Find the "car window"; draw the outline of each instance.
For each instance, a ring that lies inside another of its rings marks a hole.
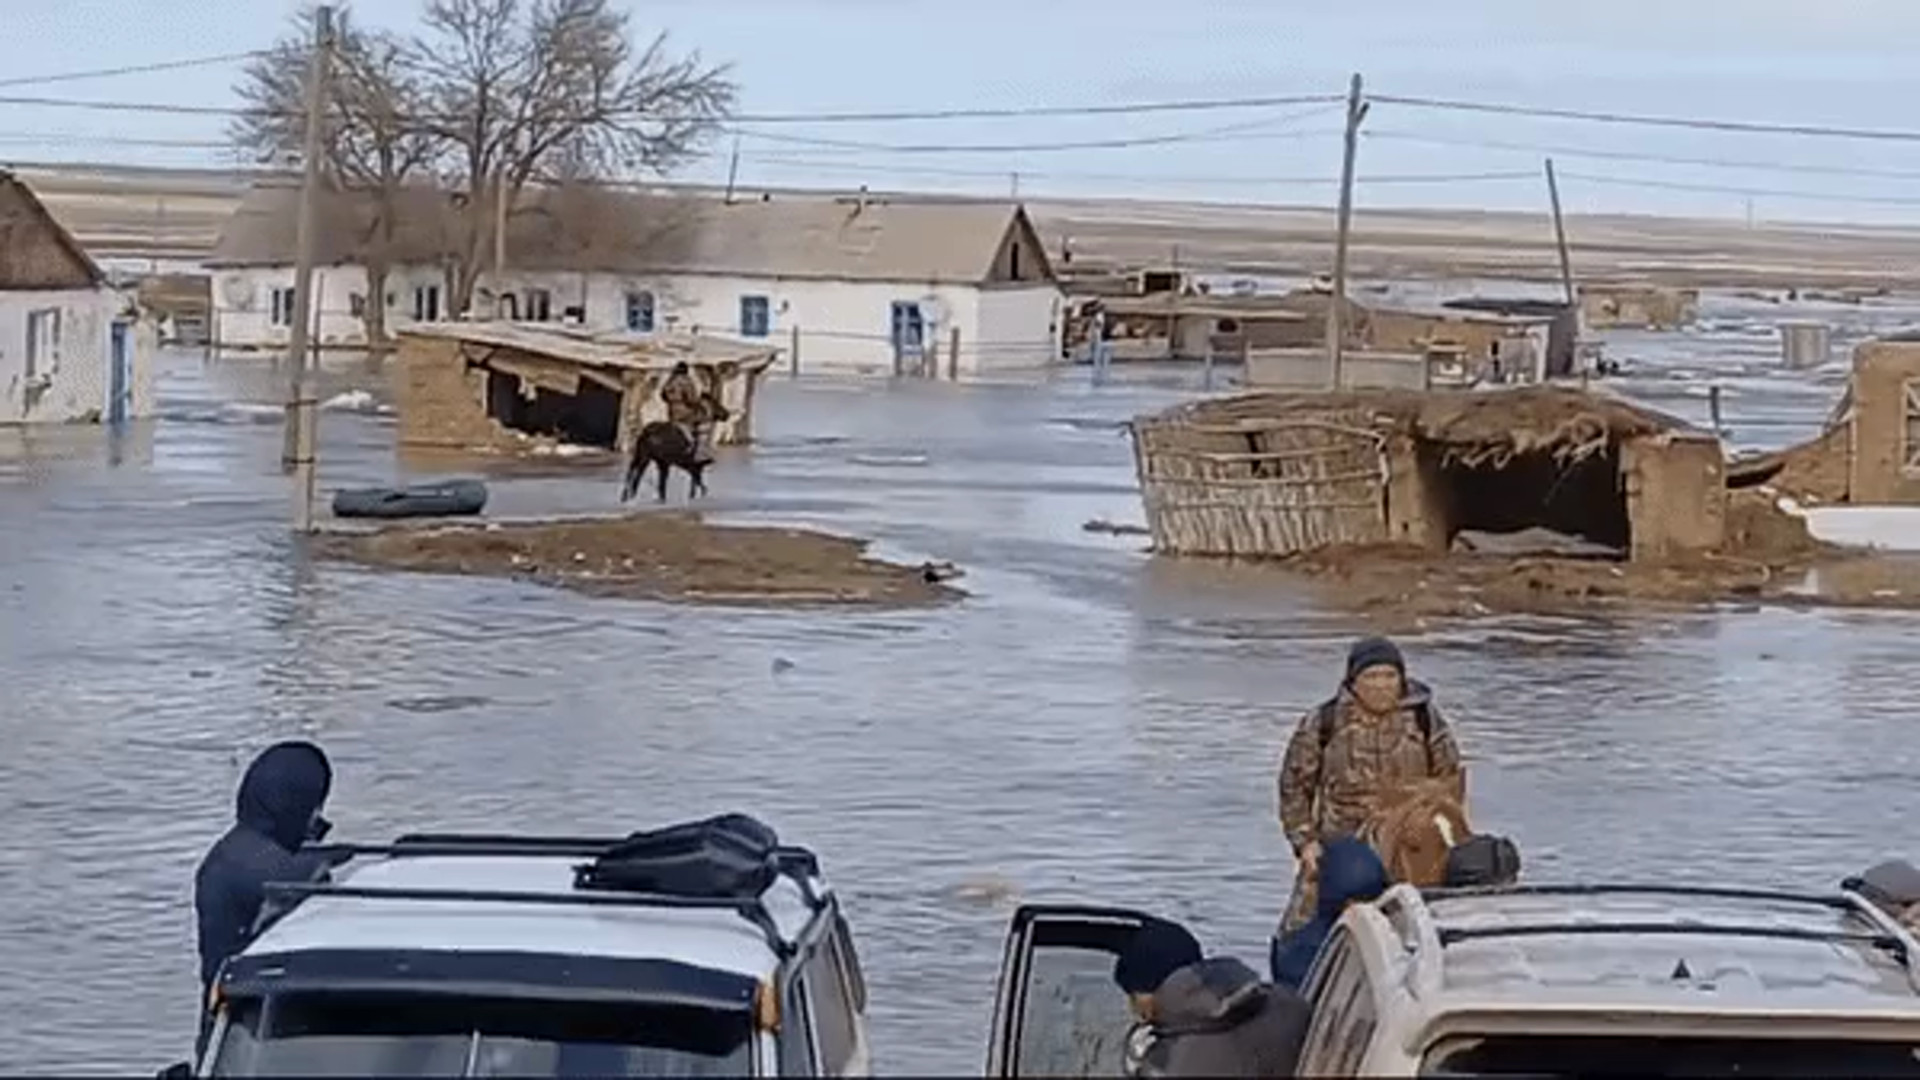
[[[780,1076],[815,1076],[810,1030],[812,1026],[802,974],[797,970],[791,977],[782,1000],[780,1023],[776,1043]]]
[[[867,989],[848,921],[836,913],[834,937],[834,949],[844,970],[856,1012],[863,1014],[867,1011]]]
[[[856,1022],[851,1006],[849,990],[833,949],[833,937],[824,938],[804,967],[804,980],[822,1071],[828,1075],[843,1075],[853,1057],[857,1046]]]
[[[1329,1069],[1337,1075],[1355,1075],[1359,1069],[1379,1023],[1373,988],[1366,978],[1364,968],[1356,952],[1349,950],[1345,979],[1351,990],[1347,995],[1342,1016],[1333,1032],[1332,1061]]]
[[[1016,1058],[1018,1076],[1120,1076],[1124,1070],[1126,1042],[1134,1023],[1127,997],[1113,980],[1114,954],[1105,950],[1069,947],[1036,947],[1031,955]]]
[[[1349,932],[1340,927],[1328,940],[1315,963],[1306,986],[1306,995],[1312,1009],[1312,1016],[1300,1059],[1302,1075],[1325,1075],[1335,1071],[1334,1064],[1340,1055],[1358,980],[1358,961]]]

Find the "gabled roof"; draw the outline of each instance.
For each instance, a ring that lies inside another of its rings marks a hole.
[[[1019,235],[1039,280],[1052,281],[1052,269],[1025,210],[1017,204],[973,201],[870,199],[771,194],[728,202],[710,195],[642,192],[600,187],[528,190],[515,208],[508,227],[507,259],[511,269],[696,274],[863,281],[972,284],[987,281],[1010,234]],[[222,231],[208,267],[288,266],[294,258],[298,187],[269,181],[251,189]],[[418,187],[400,194],[394,246],[395,263],[437,263],[453,250],[462,226],[446,192]],[[333,192],[322,199],[319,261],[324,265],[363,261],[378,201],[371,193]]]
[[[23,181],[12,173],[0,169],[0,290],[51,290],[97,288],[107,279],[98,265]]]

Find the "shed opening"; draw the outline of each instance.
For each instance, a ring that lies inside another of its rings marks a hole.
[[[617,449],[623,395],[586,378],[579,379],[579,392],[571,395],[525,384],[519,376],[491,369],[487,374],[487,416],[506,427],[529,435],[544,436],[575,445]]]
[[[1516,453],[1418,440],[1416,444],[1422,471],[1433,482],[1433,507],[1443,516],[1444,534],[1448,546],[1463,529],[1505,534],[1538,527],[1616,549],[1624,559],[1631,543],[1631,524],[1621,471],[1620,448],[1615,440],[1579,456],[1555,454],[1565,446],[1550,445]]]

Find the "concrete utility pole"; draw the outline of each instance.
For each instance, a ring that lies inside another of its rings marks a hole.
[[[1545,171],[1553,216],[1561,272],[1567,304],[1572,306],[1577,304],[1576,290],[1570,263],[1570,255],[1554,166],[1551,157],[1545,160]]]
[[[295,530],[302,533],[312,532],[312,503],[314,491],[315,403],[308,373],[310,327],[314,310],[312,291],[314,272],[318,201],[323,180],[322,161],[331,58],[334,42],[333,9],[327,5],[315,9],[315,45],[307,73],[303,173],[296,238],[296,267],[289,353],[291,376],[286,462],[295,474]]]
[[[1333,293],[1327,316],[1327,345],[1330,363],[1330,389],[1341,388],[1344,345],[1343,319],[1347,293],[1347,264],[1358,131],[1368,108],[1362,99],[1362,76],[1356,72],[1351,79],[1347,107],[1341,188],[1338,207]]]
[[[506,291],[504,273],[506,257],[506,238],[509,213],[509,186],[504,169],[496,183],[493,230],[492,275],[492,289],[494,300],[493,318],[500,319],[505,317]]]

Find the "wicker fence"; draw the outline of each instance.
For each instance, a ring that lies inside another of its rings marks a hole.
[[[1282,556],[1325,546],[1384,542],[1387,536],[1386,488],[1389,472],[1385,438],[1369,412],[1355,410],[1258,418],[1238,417],[1211,420],[1181,415],[1141,418],[1132,425],[1136,465],[1148,525],[1157,551],[1168,554],[1258,557]]]

